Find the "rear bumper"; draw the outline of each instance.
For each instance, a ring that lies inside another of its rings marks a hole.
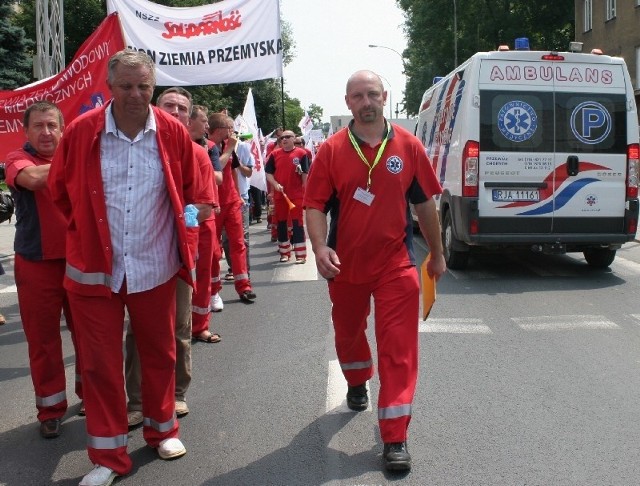
[[[628,233],[629,221],[638,221],[638,200],[630,200],[623,216],[607,218],[588,217],[576,218],[545,218],[535,217],[483,218],[479,217],[477,200],[458,197],[451,200],[449,204],[452,212],[454,237],[470,246],[526,246],[534,244],[565,244],[576,251],[588,247],[606,247],[619,248],[621,244],[635,240],[635,233]],[[471,234],[469,230],[472,221],[476,221],[477,233]]]

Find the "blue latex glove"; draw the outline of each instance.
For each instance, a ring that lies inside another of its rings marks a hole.
[[[184,213],[186,225],[188,227],[198,227],[199,225],[197,218],[199,211],[194,205],[190,204],[185,207],[185,213]]]

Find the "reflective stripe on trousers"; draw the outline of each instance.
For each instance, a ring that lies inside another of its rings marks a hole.
[[[374,365],[373,364],[372,360],[367,360],[369,361],[354,362],[348,363],[342,363],[340,364],[341,368],[343,371],[350,370],[363,369],[367,369]]]
[[[143,421],[143,425],[154,429],[159,432],[168,432],[176,425],[175,420],[176,420],[175,416],[170,420],[163,423],[158,422],[148,417],[144,417]]]
[[[388,419],[392,419],[401,417],[406,416],[411,416],[411,404],[407,404],[401,405],[387,407],[378,409],[378,420]]]
[[[60,403],[66,400],[66,391],[62,391],[46,397],[42,397],[36,396],[35,399],[37,406],[46,407],[50,407]]]
[[[128,434],[124,434],[111,437],[100,437],[88,435],[87,442],[88,447],[95,449],[101,449],[105,450],[114,449],[127,446],[128,438]]]

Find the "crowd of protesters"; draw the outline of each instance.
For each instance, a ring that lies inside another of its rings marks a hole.
[[[378,75],[360,70],[348,80],[346,100],[355,120],[319,150],[316,163],[295,132],[280,128],[265,148],[267,194],[250,187],[249,179],[256,164],[245,141],[249,136],[238,132],[231,117],[194,104],[187,89],[168,88],[151,104],[155,83],[154,62],[144,53],[123,49],[109,60],[108,81],[112,100],[76,118],[66,127],[57,105],[44,101],[32,104],[24,114],[26,145],[8,156],[5,177],[16,202],[15,273],[21,319],[28,344],[40,435],[48,440],[60,436],[67,403],[60,323],[62,313],[71,332],[76,358],[76,393],[82,402],[80,414],[86,416],[87,452],[93,467],[82,479],[79,486],[107,486],[134,468],[127,450],[128,430],[141,424],[144,440],[165,460],[181,457],[187,450],[180,438],[178,418],[188,414],[187,393],[191,380],[191,341],[213,344],[222,341],[212,313],[223,311],[222,279],[232,280],[239,300],[251,305],[258,299],[250,281],[249,222],[261,223],[264,208],[280,263],[307,261],[306,208],[311,240],[319,273],[328,280],[338,356],[348,383],[347,405],[356,412],[368,408],[367,383],[374,371],[365,333],[371,295],[380,307],[375,328],[381,330],[377,349],[390,348],[405,357],[401,367],[394,358],[379,360],[381,379],[379,418],[387,470],[407,470],[412,465],[405,443],[417,368],[417,274],[402,220],[408,199],[415,205],[433,255],[428,272],[438,278],[445,270],[433,198],[441,189],[416,138],[385,121],[381,110],[387,98]],[[407,170],[374,170],[384,152]],[[404,312],[393,315],[385,310],[398,307],[400,293]],[[333,232],[327,236],[327,214],[331,210]],[[224,259],[229,271],[221,277]],[[122,328],[128,327],[123,348]],[[357,245],[365,237],[366,249]],[[377,224],[381,216],[389,225]]]

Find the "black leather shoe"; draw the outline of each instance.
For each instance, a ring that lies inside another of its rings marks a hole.
[[[256,299],[256,294],[251,290],[246,290],[239,296],[241,300],[247,302],[251,302]]]
[[[411,468],[411,457],[407,449],[406,442],[400,442],[398,443],[385,443],[384,445],[383,456],[386,470],[391,471],[409,471]]]
[[[367,409],[369,402],[367,392],[366,383],[355,386],[349,386],[348,391],[346,396],[348,408],[355,411],[362,411]]]
[[[40,435],[44,438],[54,438],[60,436],[60,426],[61,422],[60,419],[50,419],[44,421],[40,423]]]

